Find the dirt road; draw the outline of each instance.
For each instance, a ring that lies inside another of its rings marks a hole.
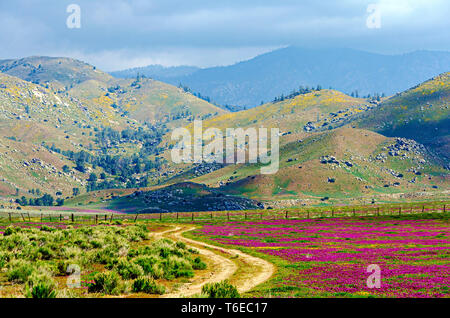
[[[273,275],[275,268],[273,264],[262,259],[247,254],[235,249],[224,248],[197,241],[183,237],[183,233],[193,230],[196,227],[180,225],[160,233],[154,233],[159,237],[165,237],[173,240],[185,242],[187,245],[196,249],[206,258],[209,260],[211,270],[207,276],[196,277],[189,283],[183,285],[175,291],[165,295],[162,297],[171,298],[188,297],[200,293],[203,285],[207,283],[219,282],[223,280],[233,278],[233,282],[240,293],[246,292],[269,279]],[[241,270],[237,263],[246,268]],[[239,262],[234,261],[238,258]],[[238,275],[237,270],[240,270]]]

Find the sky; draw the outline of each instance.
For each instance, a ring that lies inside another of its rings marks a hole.
[[[276,49],[292,45],[311,48],[351,48],[386,54],[396,54],[419,50],[431,50],[450,51],[450,0],[291,0],[124,0],[0,0],[0,59],[17,58],[36,55],[65,56],[80,59],[106,71],[110,71],[153,64],[160,64],[165,66],[192,65],[203,67],[233,64]],[[72,4],[77,5],[81,12],[70,10]]]

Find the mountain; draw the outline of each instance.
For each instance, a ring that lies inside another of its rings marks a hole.
[[[150,65],[145,67],[137,67],[119,71],[109,72],[112,76],[120,78],[135,78],[139,75],[164,81],[172,78],[190,75],[201,69],[194,66],[184,66],[166,67],[159,65]]]
[[[271,101],[276,96],[289,93],[301,85],[315,87],[319,84],[326,89],[330,87],[348,94],[357,90],[360,96],[376,93],[390,95],[400,92],[418,84],[436,75],[450,70],[450,52],[418,51],[400,55],[386,55],[371,53],[350,49],[308,49],[296,47],[288,47],[258,56],[252,59],[229,66],[200,69],[191,74],[186,75],[160,79],[174,85],[182,84],[222,105],[237,105],[248,108],[260,105],[262,101]]]
[[[430,147],[436,151],[450,163],[450,71],[437,76],[425,82],[388,99],[372,112],[366,114],[359,123],[359,127],[376,131],[384,135],[411,138]]]

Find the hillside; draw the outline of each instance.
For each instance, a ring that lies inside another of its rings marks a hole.
[[[44,84],[48,83],[68,88],[72,86],[88,80],[96,80],[104,82],[111,81],[114,77],[97,69],[93,66],[78,60],[64,57],[53,57],[35,56],[20,59],[4,60],[0,60],[0,72],[8,74],[36,84]]]
[[[118,125],[124,127],[118,119],[126,117],[153,124],[160,123],[169,123],[173,121],[180,121],[186,124],[189,117],[210,117],[216,114],[223,114],[225,111],[174,86],[142,77],[128,80],[117,79],[91,65],[75,59],[55,57],[29,57],[21,59],[0,61],[0,72],[7,74],[44,87],[79,100],[90,110],[96,113],[95,118],[100,119],[103,126]]]
[[[146,186],[164,163],[157,157],[162,136],[167,130],[166,126],[183,126],[195,118],[208,118],[226,112],[171,85],[144,78],[129,80],[118,80],[82,62],[65,58],[34,57],[15,61],[2,61],[2,70],[7,73],[0,73],[0,133],[5,148],[11,147],[13,151],[5,152],[0,172],[3,181],[0,187],[0,196],[7,200],[14,200],[22,195],[36,197],[28,191],[37,189],[42,193],[61,193],[62,197],[72,196],[72,188],[79,188],[82,194],[88,186],[90,190],[117,187],[127,187]],[[33,154],[38,151],[49,153],[43,159]],[[42,169],[35,169],[33,163],[38,163]],[[95,178],[88,182],[91,173],[95,173]],[[104,175],[102,179],[96,180],[100,175]],[[7,74],[14,74],[25,79]]]
[[[298,137],[304,136],[311,132],[327,130],[341,126],[350,122],[356,117],[377,107],[378,102],[374,101],[369,101],[359,98],[354,98],[335,90],[323,89],[319,91],[315,91],[297,96],[293,98],[273,103],[269,103],[247,110],[227,114],[209,119],[203,122],[204,129],[211,127],[219,128],[223,130],[229,127],[240,127],[244,128],[253,127],[279,128],[281,133],[285,135],[287,140]]]
[[[174,126],[179,126],[187,123],[194,118],[207,118],[227,113],[226,111],[192,95],[174,86],[150,79],[144,78],[130,80],[115,80],[111,82],[103,82],[92,80],[87,81],[75,86],[69,90],[69,94],[89,103],[112,109],[120,116],[136,120],[142,123],[150,123],[154,125],[168,124]]]
[[[153,78],[162,80],[174,85],[181,83],[222,105],[237,105],[248,108],[260,105],[261,101],[267,102],[282,94],[289,94],[293,89],[297,89],[300,85],[314,87],[319,84],[326,89],[330,87],[349,94],[357,89],[359,96],[377,93],[391,95],[409,88],[450,69],[450,52],[418,51],[400,55],[385,55],[349,49],[310,49],[294,47],[289,47],[264,54],[247,61],[228,66],[201,69],[189,75],[174,77],[157,76]]]
[[[290,142],[280,148],[280,170],[274,175],[260,175],[259,171],[260,165],[229,165],[224,168],[193,179],[192,181],[221,188],[228,193],[258,200],[268,201],[276,204],[282,199],[284,204],[299,205],[303,204],[367,202],[373,199],[379,201],[411,197],[435,192],[441,195],[448,189],[449,175],[442,167],[442,161],[413,140],[390,138],[369,131],[344,127],[316,134],[301,140]]]
[[[450,74],[447,72],[433,78],[419,85],[397,95],[385,101],[375,110],[362,119],[359,124],[360,127],[374,130],[386,136],[397,136],[401,137],[412,138],[438,151],[442,156],[447,158],[447,164],[450,157]]]

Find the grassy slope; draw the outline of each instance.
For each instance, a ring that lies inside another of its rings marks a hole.
[[[222,129],[230,127],[264,127],[269,128],[273,127],[280,128],[280,132],[285,132],[290,131],[294,133],[302,133],[304,125],[309,121],[313,122],[317,120],[318,116],[322,119],[328,116],[330,112],[335,112],[349,108],[355,113],[359,113],[358,108],[366,102],[362,99],[353,98],[338,91],[325,89],[320,91],[310,93],[298,96],[292,99],[288,99],[281,102],[264,104],[264,105],[247,110],[216,117],[203,123],[205,128],[210,127],[214,127]]]
[[[434,159],[427,156],[413,155],[406,159],[388,156],[384,163],[374,159],[378,154],[387,152],[384,147],[395,143],[395,139],[386,137],[369,131],[345,127],[311,136],[299,143],[298,141],[288,143],[280,148],[280,170],[274,175],[260,175],[259,165],[249,165],[229,166],[192,180],[212,186],[217,186],[221,183],[228,183],[224,188],[231,194],[241,194],[254,199],[271,200],[301,199],[294,204],[309,203],[320,203],[319,198],[330,197],[331,203],[340,201],[357,203],[361,197],[371,198],[378,197],[383,200],[394,197],[402,192],[441,191],[448,188],[449,179],[444,169],[434,163]],[[342,165],[324,164],[320,163],[320,157],[326,155],[332,155],[340,161]],[[416,175],[409,168],[423,166],[421,177]],[[402,178],[394,177],[387,169],[403,174]],[[343,161],[350,161],[354,167],[347,167]],[[427,160],[427,164],[418,164],[423,157]],[[417,180],[415,184],[409,183],[415,176]],[[327,182],[329,177],[335,179],[334,183]],[[433,189],[431,185],[439,185],[438,189]],[[400,182],[399,186],[392,186],[396,182]],[[388,189],[383,186],[389,184]],[[424,175],[429,175],[430,179]]]
[[[386,101],[376,110],[368,114],[366,118],[362,119],[359,126],[363,128],[368,128],[376,131],[388,136],[398,136],[412,138],[424,144],[431,146],[449,159],[450,147],[450,112],[449,108],[450,104],[450,72],[439,75],[424,83],[391,98]]]
[[[154,124],[160,121],[168,121],[167,115],[176,115],[182,112],[190,111],[194,116],[217,115],[225,114],[226,111],[183,91],[180,89],[170,85],[149,79],[141,79],[138,86],[132,86],[133,80],[114,80],[106,82],[101,82],[93,80],[79,84],[70,90],[70,94],[74,95],[87,102],[91,102],[109,109],[113,105],[117,105],[115,111],[120,115],[125,113],[128,118],[144,122],[149,122]],[[170,123],[173,127],[187,124],[187,120],[180,120]],[[108,88],[117,86],[121,86],[119,90],[112,92],[108,92]]]

